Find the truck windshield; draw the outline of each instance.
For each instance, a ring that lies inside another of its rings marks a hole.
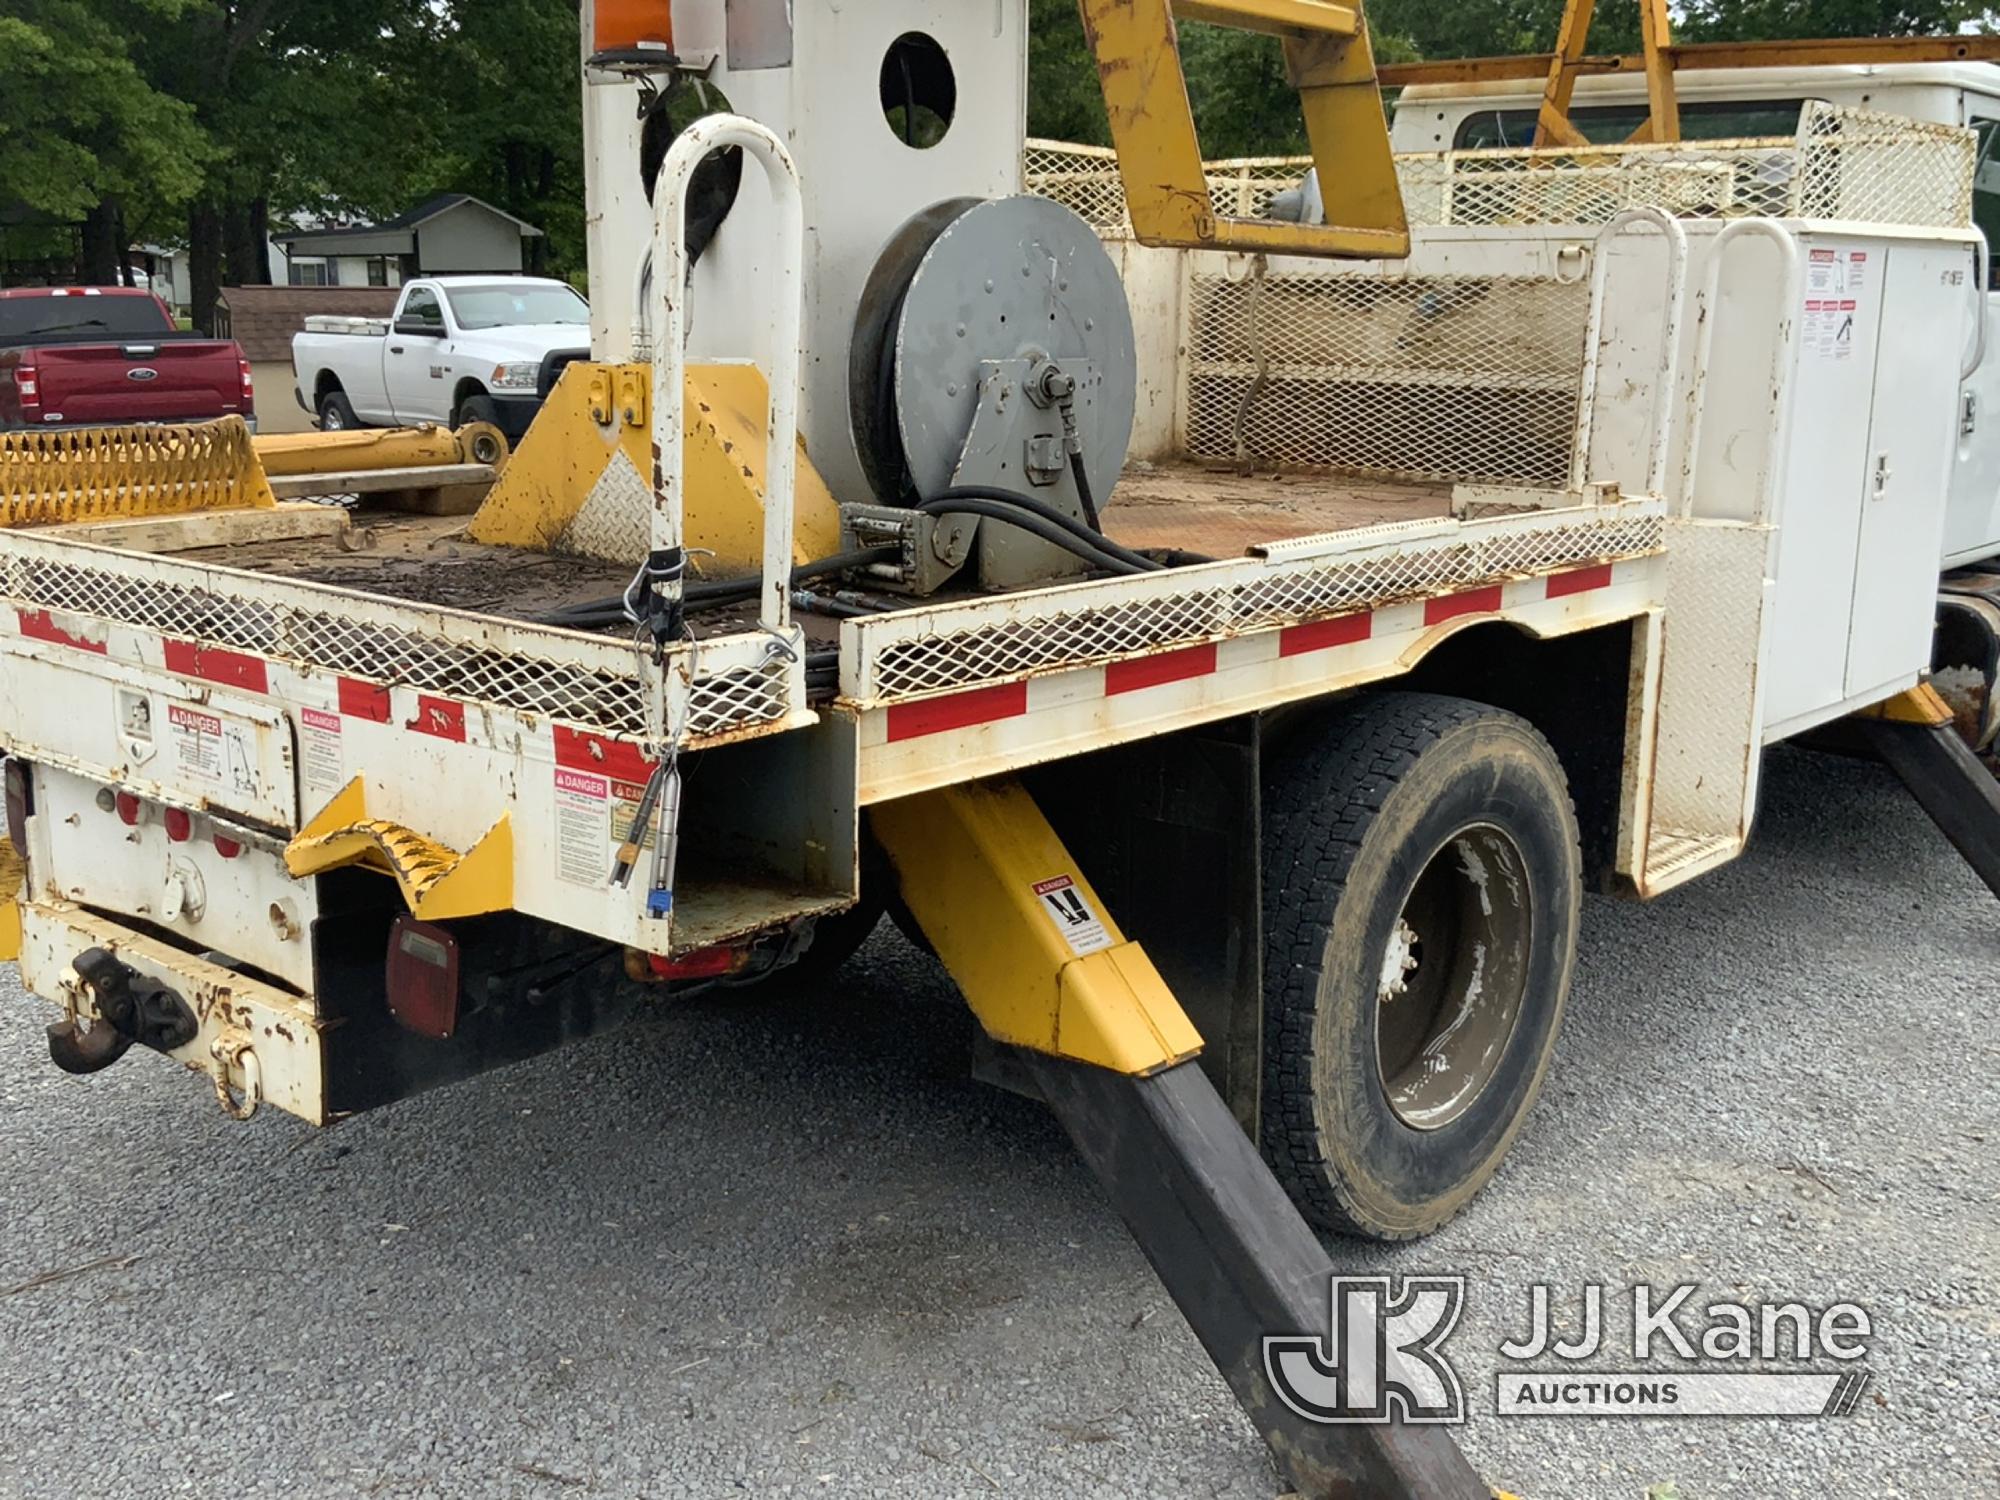
[[[155,300],[148,296],[89,296],[74,294],[0,298],[0,342],[16,342],[44,335],[100,333],[109,338],[166,333],[175,331]]]
[[[459,328],[473,330],[507,326],[560,325],[583,325],[589,323],[588,303],[571,288],[564,286],[500,284],[450,287],[446,293]]]
[[[1802,99],[1741,101],[1708,101],[1680,105],[1682,139],[1690,141],[1792,137],[1798,128]],[[1486,110],[1464,118],[1453,137],[1454,150],[1531,147],[1539,113],[1532,108]],[[1573,107],[1569,121],[1592,144],[1619,144],[1649,118],[1649,107],[1643,102],[1630,104]]]

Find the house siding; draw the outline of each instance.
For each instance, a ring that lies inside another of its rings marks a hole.
[[[476,205],[462,204],[418,226],[418,257],[427,274],[449,274],[459,272],[520,272],[525,264],[520,226],[491,214]]]

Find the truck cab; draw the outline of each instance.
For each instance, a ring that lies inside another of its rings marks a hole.
[[[312,317],[293,343],[298,401],[316,416],[323,430],[490,421],[516,440],[524,433],[564,363],[588,355],[588,304],[568,283],[542,278],[468,275],[424,278],[408,282],[390,319]]]
[[[1959,444],[1951,484],[1942,561],[1951,567],[1989,557],[2000,530],[2000,357],[1978,359],[2000,336],[2000,305],[1993,290],[1992,245],[2000,231],[2000,64],[1970,62],[1812,66],[1677,72],[1682,137],[1689,143],[1793,135],[1803,104],[1814,100],[1932,123],[1973,128],[1979,137],[1973,191],[1973,220],[1989,241],[1985,280],[1985,328],[1961,359],[1970,370],[1959,391]],[[1399,154],[1521,149],[1533,145],[1541,88],[1535,81],[1409,86],[1399,96],[1390,133]],[[1569,119],[1594,145],[1623,143],[1649,115],[1643,74],[1581,76],[1576,82]]]

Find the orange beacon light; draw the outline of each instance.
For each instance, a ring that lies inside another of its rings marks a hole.
[[[615,63],[650,62],[669,65],[674,61],[671,0],[595,0],[592,62]]]

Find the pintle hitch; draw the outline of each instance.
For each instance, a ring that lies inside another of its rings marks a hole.
[[[105,949],[92,947],[77,957],[70,966],[92,994],[98,1021],[86,1030],[74,1014],[46,1028],[51,1060],[66,1073],[85,1075],[103,1070],[119,1059],[135,1043],[166,1053],[190,1043],[199,1032],[199,1020],[182,995],[136,971]]]

